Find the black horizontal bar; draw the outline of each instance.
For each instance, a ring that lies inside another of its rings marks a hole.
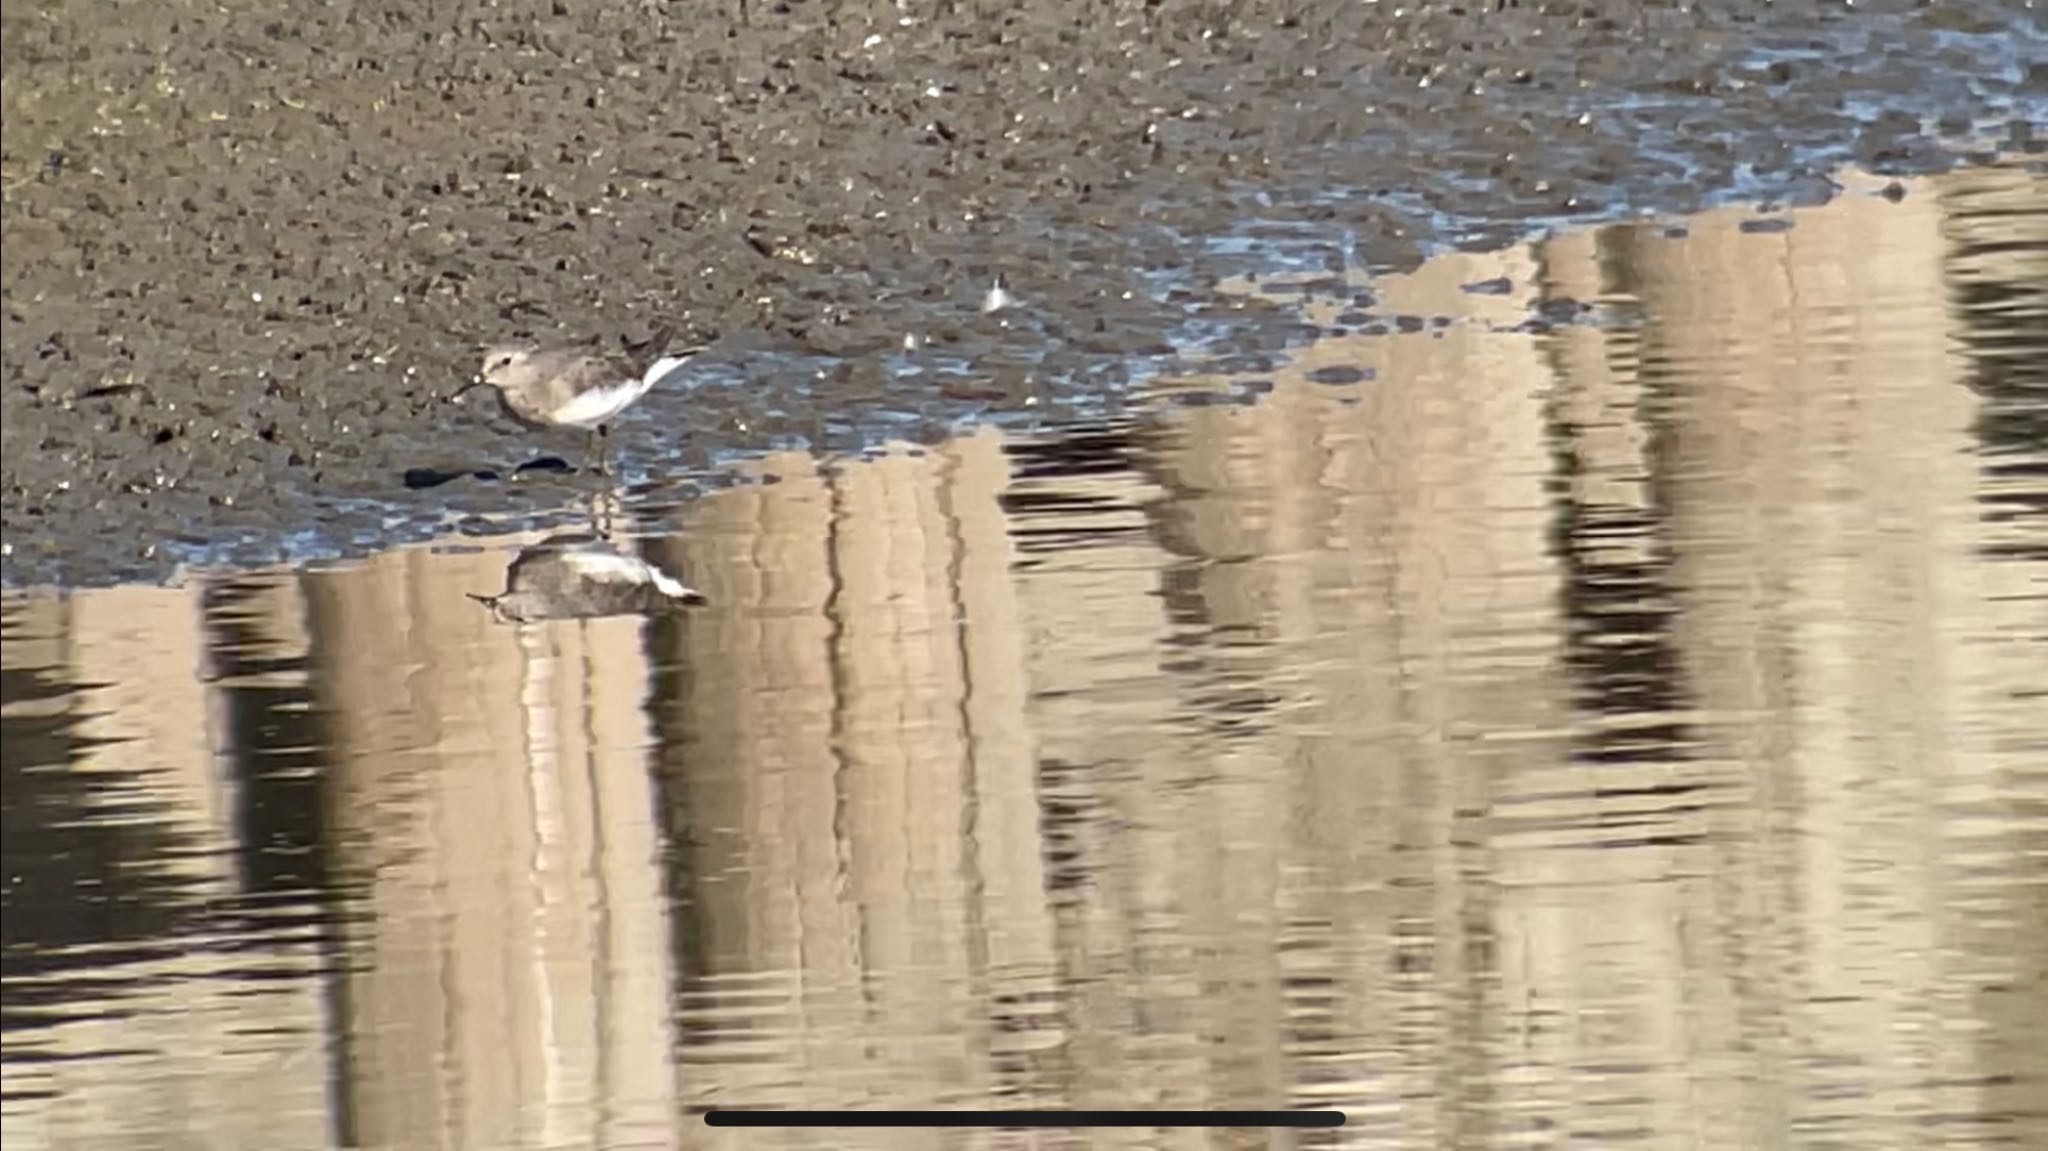
[[[839,1127],[1116,1128],[1198,1127],[1203,1128],[1303,1128],[1343,1126],[1344,1112],[1333,1110],[1309,1111],[1089,1111],[1075,1110],[957,1111],[911,1110],[879,1111],[838,1110],[828,1111],[714,1109],[705,1112],[704,1119],[709,1126],[830,1128]]]

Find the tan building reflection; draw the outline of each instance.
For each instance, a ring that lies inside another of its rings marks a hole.
[[[1701,714],[1693,778],[1717,795],[1694,824],[1713,839],[1678,859],[1665,945],[1687,963],[1694,1002],[1670,1006],[1673,1023],[1692,1015],[1688,1046],[1733,1053],[1749,1038],[1736,1029],[1745,1009],[1782,1014],[1794,1040],[1758,1052],[1772,1072],[1744,1098],[1727,1085],[1697,1113],[1703,1138],[1754,1143],[1793,1123],[1861,1143],[1888,1141],[1902,1110],[1957,1119],[1980,1108],[1969,1049],[1925,1040],[1944,1025],[1930,1003],[1963,957],[1943,946],[1952,915],[1942,824],[1926,817],[1986,767],[1967,736],[1979,707],[1956,698],[1980,656],[1968,620],[1981,610],[1973,437],[1977,400],[1958,377],[1944,275],[1943,205],[1937,187],[1921,182],[1898,204],[1865,194],[1792,215],[1789,232],[1745,235],[1737,212],[1695,218],[1684,242],[1662,242],[1643,229],[1619,236],[1616,258],[1657,323],[1640,351],[1665,399],[1653,421],[1663,448],[1656,468],[1670,508],[1678,653]],[[1782,955],[1788,962],[1763,985],[1742,952]],[[1887,1107],[1841,1107],[1842,1089],[1894,1099]]]
[[[324,1144],[326,1070],[318,1053],[330,1025],[317,977],[319,954],[304,943],[281,942],[253,955],[210,930],[177,938],[126,938],[87,948],[58,969],[103,991],[74,993],[49,1004],[61,1023],[9,1031],[5,1069],[5,1132],[9,1147],[82,1149],[134,1147],[256,1149]],[[237,685],[213,673],[203,587],[114,588],[65,597],[21,597],[8,604],[14,625],[0,653],[9,672],[33,672],[74,693],[8,703],[8,717],[69,718],[81,756],[69,766],[84,805],[68,815],[109,837],[147,836],[147,844],[115,841],[101,848],[147,892],[172,892],[190,907],[234,899],[240,888],[234,856],[236,790],[217,751],[224,743],[223,693]],[[119,913],[93,908],[128,897],[124,889],[97,883],[74,894],[83,920],[119,922]],[[10,1006],[58,993],[66,977],[55,973],[35,991],[10,979]],[[288,615],[260,639],[288,653],[294,632]],[[37,914],[10,900],[9,916]]]
[[[662,1146],[672,1142],[675,1106],[666,1064],[671,1049],[669,939],[645,714],[649,674],[636,617],[499,627],[465,595],[499,587],[507,557],[497,552],[443,557],[417,550],[388,555],[346,572],[307,576],[304,585],[316,680],[331,716],[338,840],[356,845],[365,904],[349,933],[342,1099],[349,1136],[362,1145],[419,1147]]]

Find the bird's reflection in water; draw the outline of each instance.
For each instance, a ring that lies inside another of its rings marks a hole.
[[[490,609],[497,621],[521,623],[555,619],[585,619],[634,614],[652,614],[708,602],[704,595],[644,559],[623,550],[601,535],[583,531],[555,535],[522,550],[507,569],[505,590],[495,596],[469,595]]]

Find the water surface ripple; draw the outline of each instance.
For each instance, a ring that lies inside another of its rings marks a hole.
[[[1903,181],[1854,176],[1830,203],[1763,216],[1738,206],[1435,258],[1400,276],[1330,267],[1218,277],[1222,298],[1288,298],[1314,336],[1286,358],[1241,351],[1147,381],[1128,409],[1032,431],[987,427],[855,457],[768,453],[736,484],[668,510],[613,506],[612,572],[643,560],[705,591],[707,606],[616,616],[577,596],[574,564],[548,570],[562,618],[503,623],[481,605],[540,536],[385,551],[359,563],[194,576],[181,586],[8,594],[0,606],[0,734],[4,734],[4,1112],[10,1145],[34,1148],[1254,1147],[1263,1133],[809,1132],[758,1141],[700,1123],[706,1107],[1342,1108],[1348,1123],[1297,1140],[1327,1147],[2033,1147],[2048,1144],[2048,746],[2041,688],[2048,631],[2048,182],[2016,161]]]

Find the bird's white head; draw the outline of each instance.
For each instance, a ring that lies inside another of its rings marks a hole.
[[[522,366],[530,360],[534,352],[532,346],[507,344],[494,346],[487,349],[484,355],[480,380],[501,388],[508,385]]]

